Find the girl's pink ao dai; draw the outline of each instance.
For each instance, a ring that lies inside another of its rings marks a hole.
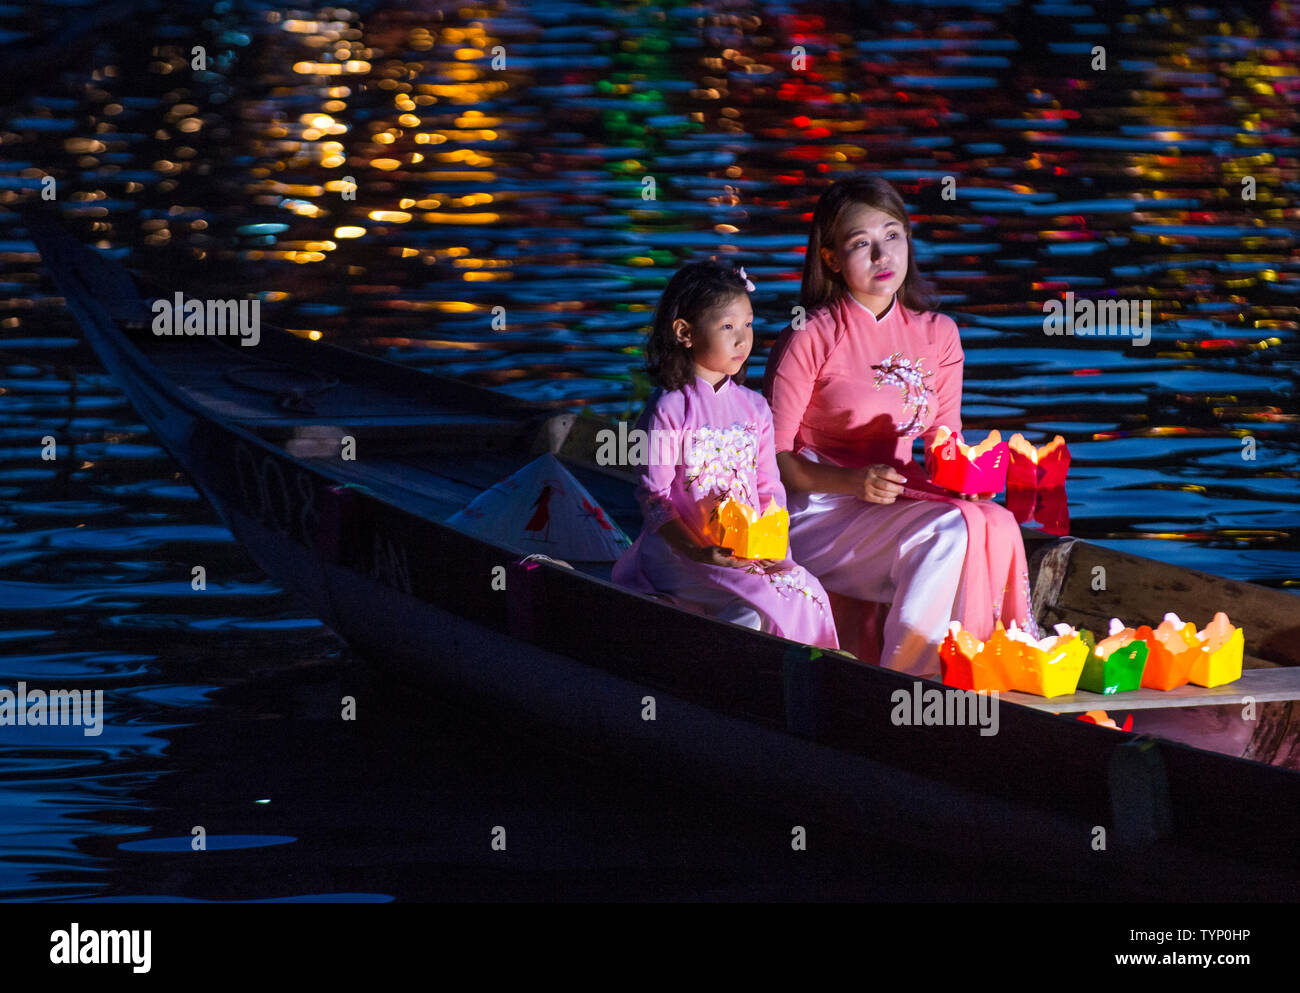
[[[709,523],[720,503],[730,496],[763,512],[772,498],[783,507],[787,498],[776,467],[771,413],[761,395],[724,378],[716,389],[700,376],[680,390],[656,390],[636,427],[649,434],[649,465],[644,467],[636,495],[646,521],[641,534],[614,565],[612,581],[643,592],[665,594],[680,605],[797,641],[826,648],[839,648],[831,610],[822,584],[799,565],[785,572],[765,573],[756,563],[740,569],[695,562],[678,553],[657,532],[664,523],[678,517],[703,545],[714,544]]]

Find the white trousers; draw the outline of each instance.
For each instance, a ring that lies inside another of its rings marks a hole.
[[[960,616],[964,593],[964,565],[967,548],[967,529],[961,511],[950,504],[900,497],[891,505],[866,502],[848,494],[790,493],[789,498],[791,550],[796,560],[820,580],[827,591],[864,600],[892,603],[885,620],[881,661],[887,667],[918,676],[939,676],[940,670],[938,651],[952,619]]]

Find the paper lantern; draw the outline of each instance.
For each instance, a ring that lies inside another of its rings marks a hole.
[[[958,688],[985,691],[1017,690],[1047,697],[1071,694],[1075,691],[1088,649],[1076,630],[1066,624],[1055,625],[1055,633],[1039,640],[1019,630],[1014,620],[1009,631],[998,621],[988,641],[981,643],[954,620],[940,649],[944,683]]]
[[[945,426],[940,426],[925,453],[926,468],[935,484],[957,492],[972,494],[1001,492],[1005,488],[1009,463],[1009,449],[997,430],[991,431],[984,441],[973,447],[964,444]]]
[[[1148,645],[1148,661],[1142,677],[1141,687],[1166,691],[1188,683],[1193,663],[1197,660],[1200,645],[1194,624],[1180,622],[1176,614],[1169,613],[1155,630],[1145,624],[1137,629],[1137,636]]]
[[[960,689],[979,691],[1005,691],[1011,689],[1002,672],[994,663],[994,655],[983,656],[984,643],[970,632],[963,629],[960,621],[952,621],[949,626],[949,631],[940,647],[942,681],[947,685]]]
[[[1007,646],[997,645],[1003,656],[1004,671],[1012,689],[1048,697],[1073,694],[1076,690],[1089,648],[1075,630],[1067,625],[1056,625],[1057,635],[1035,640],[1025,632],[1020,632],[1013,621],[1010,629],[1002,634]],[[994,644],[1002,627],[999,621],[989,644]]]
[[[789,513],[772,498],[761,517],[749,504],[727,497],[717,508],[718,523],[721,533],[720,544],[733,550],[738,556],[749,559],[785,559],[788,549]]]
[[[1062,486],[1065,482],[1070,464],[1070,455],[1062,435],[1056,435],[1047,445],[1036,448],[1017,432],[1008,441],[1010,463],[1008,468],[1007,485],[1014,488],[1049,488]]]
[[[1117,725],[1104,710],[1091,710],[1081,715],[1076,719],[1086,722],[1123,731],[1130,731],[1133,726],[1133,715],[1129,714],[1122,726]]]
[[[1079,682],[1079,688],[1102,694],[1111,694],[1136,690],[1140,686],[1148,655],[1148,645],[1140,639],[1135,629],[1125,627],[1118,619],[1112,618],[1108,637],[1100,642],[1087,654]]]
[[[1224,612],[1216,612],[1211,622],[1197,636],[1201,643],[1200,650],[1192,664],[1189,682],[1208,688],[1232,682],[1239,678],[1242,673],[1244,646],[1244,635],[1241,628],[1233,626]]]

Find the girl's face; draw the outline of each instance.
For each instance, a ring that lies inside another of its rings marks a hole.
[[[833,271],[841,274],[850,292],[862,303],[878,315],[888,308],[896,292],[901,288],[908,271],[908,238],[903,224],[888,213],[864,204],[855,204],[843,213],[839,227],[840,232],[834,244],[823,246],[821,250],[823,262]]]
[[[678,340],[691,350],[696,373],[715,386],[725,377],[737,373],[749,356],[753,341],[752,320],[753,314],[747,293],[737,293],[693,323],[680,318],[674,322],[674,331]]]

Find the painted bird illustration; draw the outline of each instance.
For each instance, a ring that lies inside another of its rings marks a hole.
[[[603,508],[591,505],[584,497],[582,501],[584,508],[589,516],[594,516],[598,523],[603,529],[612,531],[614,528],[607,520],[604,514]]]
[[[551,497],[556,489],[551,484],[545,484],[533,506],[536,510],[524,526],[525,531],[538,532],[545,531],[544,535],[536,540],[549,541],[549,528],[551,522],[549,504]]]

